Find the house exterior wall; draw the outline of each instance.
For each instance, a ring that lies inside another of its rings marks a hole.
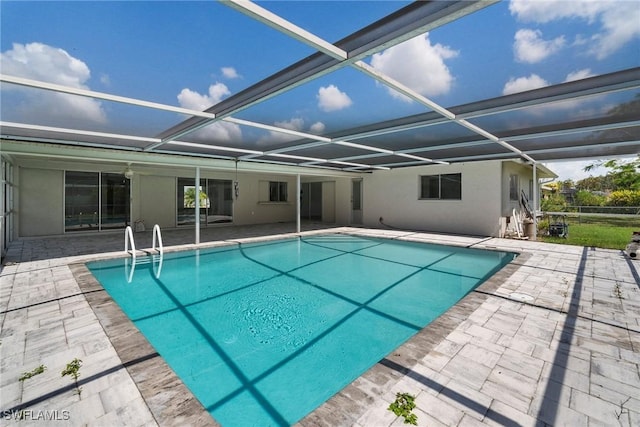
[[[498,236],[500,231],[500,219],[502,207],[501,185],[502,169],[500,161],[486,161],[484,162],[462,163],[447,165],[434,165],[395,169],[388,171],[377,171],[364,177],[363,188],[363,209],[364,225],[370,227],[380,227],[379,217],[382,217],[385,225],[398,228],[477,235]],[[420,200],[420,177],[426,175],[448,174],[461,172],[461,200]]]
[[[177,202],[176,193],[176,177],[164,176],[135,175],[131,181],[132,205],[132,222],[143,220],[147,228],[150,228],[157,224],[162,228],[171,228],[176,227],[176,206]]]
[[[513,208],[520,209],[519,202],[509,198],[509,180],[511,175],[518,175],[519,186],[529,195],[529,183],[532,178],[531,166],[517,161],[488,161],[402,168],[357,175],[363,182],[363,225],[371,227],[390,227],[476,235],[499,236]],[[48,159],[44,157],[24,157],[16,159],[16,180],[15,205],[18,209],[15,223],[16,237],[26,237],[64,234],[64,170],[122,173],[127,165],[120,163],[103,164],[72,159]],[[233,223],[238,225],[283,222],[295,222],[297,190],[295,174],[247,171],[201,169],[200,178],[205,179],[219,179],[239,182],[239,197],[234,200]],[[143,220],[148,228],[157,223],[163,228],[176,228],[177,194],[177,178],[195,178],[195,168],[182,166],[170,167],[137,165],[131,180],[131,221]],[[322,208],[323,221],[343,225],[350,225],[352,220],[352,182],[356,175],[342,176],[303,176],[302,181],[323,183]],[[458,173],[462,175],[461,200],[420,200],[420,176]],[[275,202],[269,201],[269,181],[287,182],[288,202]],[[382,216],[383,224],[378,221]]]
[[[65,170],[76,171],[122,173],[127,165],[110,165],[66,159],[53,161],[39,157],[17,159],[18,173],[15,198],[18,209],[16,217],[16,237],[32,237],[64,234],[64,182]],[[201,168],[200,178],[239,181],[239,197],[234,200],[233,224],[240,225],[296,221],[296,175],[247,172],[208,170]],[[177,226],[177,178],[195,178],[195,168],[138,166],[134,168],[134,176],[130,179],[131,193],[131,222],[142,220],[149,229],[156,223],[162,228],[173,228]],[[319,177],[314,180],[323,182],[323,221],[347,224],[350,210],[350,178]],[[269,181],[287,182],[287,202],[269,202]]]
[[[64,171],[20,167],[18,182],[19,195],[18,202],[18,232],[21,237],[32,237],[58,234],[62,234],[64,229],[64,208],[63,204],[64,184]]]
[[[290,222],[295,221],[296,209],[296,177],[292,176],[271,174],[241,174],[238,178],[240,192],[238,198],[234,203],[234,223],[239,225],[284,222]],[[269,202],[269,181],[283,182],[287,182],[287,202]]]
[[[530,202],[530,206],[533,206],[533,195],[530,189],[530,183],[533,179],[532,170],[532,166],[512,161],[507,161],[502,163],[502,180],[501,185],[502,189],[501,193],[502,197],[502,211],[501,215],[507,217],[512,215],[513,209],[521,212],[520,195],[523,189]],[[512,200],[510,196],[510,178],[513,174],[518,177],[517,200]]]

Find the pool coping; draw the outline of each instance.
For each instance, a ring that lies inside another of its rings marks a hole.
[[[136,385],[157,423],[164,425],[220,426],[218,422],[214,419],[125,314],[88,269],[85,262],[68,265],[86,299],[126,369]],[[358,385],[362,378],[379,386],[378,394],[382,394],[406,374],[427,354],[442,341],[472,313],[497,289],[529,259],[530,253],[482,247],[483,250],[515,253],[517,257],[494,274],[441,315],[379,361],[360,376],[307,415],[296,424],[302,426],[337,425],[354,424],[371,405],[372,397],[362,392]],[[308,235],[329,234],[325,230],[291,235],[267,236],[217,242],[211,245],[173,247],[170,252],[236,245],[244,243],[256,243],[279,239],[295,238]],[[403,236],[387,237],[375,234],[339,232],[339,234],[451,246],[469,247],[455,242],[437,242]],[[102,259],[114,259],[110,256]]]

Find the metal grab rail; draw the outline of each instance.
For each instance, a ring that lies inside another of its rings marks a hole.
[[[163,246],[161,233],[160,228],[158,224],[155,224],[153,228],[153,232],[152,247],[153,250],[157,250],[162,256],[163,253]],[[158,242],[158,247],[156,247],[156,246]]]
[[[131,254],[135,262],[136,256],[136,251],[133,233],[131,226],[127,226],[125,230],[125,252],[129,252],[129,242],[131,245]]]
[[[138,263],[136,257],[136,249],[131,226],[127,226],[125,230],[125,252],[131,252],[132,258],[130,262],[129,259],[125,259],[125,275],[128,283],[132,282],[136,266],[139,262],[141,264],[151,263],[155,278],[159,279],[161,273],[163,261],[163,245],[161,233],[159,225],[156,224],[153,229],[152,250],[159,252],[159,255],[152,255],[149,259],[149,257],[142,258]],[[129,242],[131,245],[131,251],[129,251]]]

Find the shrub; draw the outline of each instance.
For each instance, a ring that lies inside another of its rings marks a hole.
[[[609,206],[640,206],[640,190],[619,190],[612,192],[609,196],[606,204]]]
[[[598,195],[586,190],[579,190],[575,195],[575,204],[579,206],[601,206],[605,204],[607,200],[605,196]]]
[[[537,224],[538,235],[544,235],[548,234],[549,223],[549,219],[545,218],[538,221]]]
[[[544,211],[550,211],[555,212],[564,211],[566,206],[566,200],[562,195],[558,194],[553,194],[548,198],[541,200],[541,209]]]

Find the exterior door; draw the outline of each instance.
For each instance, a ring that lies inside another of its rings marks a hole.
[[[301,206],[301,218],[303,219],[320,221],[323,219],[322,210],[322,182],[312,182],[310,183],[302,183]]]
[[[356,179],[352,181],[352,211],[351,220],[352,224],[357,225],[361,225],[363,221],[362,204],[362,179]]]

